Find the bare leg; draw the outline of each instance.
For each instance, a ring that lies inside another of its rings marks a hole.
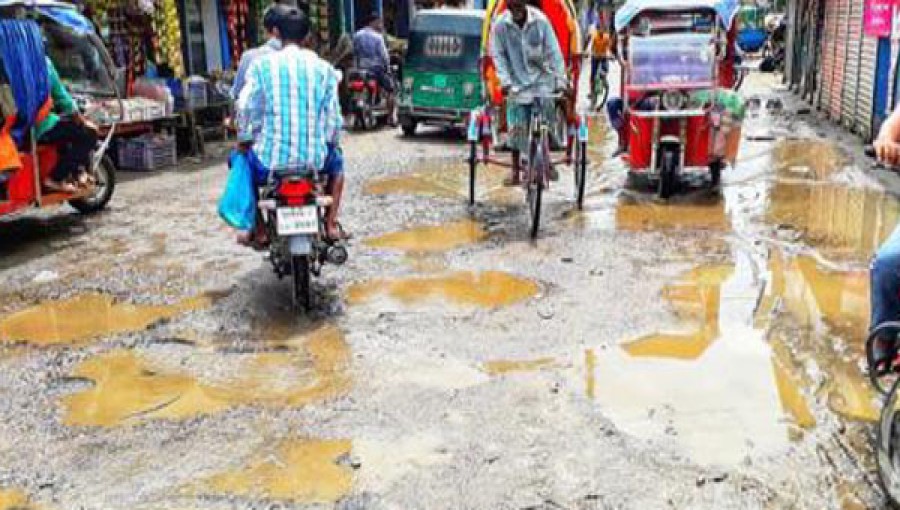
[[[342,197],[344,185],[344,175],[340,174],[336,176],[329,177],[326,187],[327,194],[332,197],[332,204],[328,209],[326,213],[326,234],[329,239],[336,240],[341,239],[341,233],[337,226],[337,219]]]

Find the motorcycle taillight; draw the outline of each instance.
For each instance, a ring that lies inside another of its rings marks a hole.
[[[363,91],[365,87],[365,83],[363,81],[359,80],[356,80],[349,82],[349,88],[351,91],[358,92]]]
[[[376,80],[370,80],[368,83],[368,87],[372,90],[376,90],[378,86],[378,84]]]
[[[302,206],[314,201],[315,196],[314,191],[315,187],[313,181],[309,179],[297,178],[293,178],[282,181],[279,185],[276,193],[278,198],[284,205],[293,206]]]

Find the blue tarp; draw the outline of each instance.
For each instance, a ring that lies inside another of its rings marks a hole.
[[[664,12],[688,12],[693,10],[704,9],[715,11],[724,28],[730,28],[733,23],[740,6],[739,0],[693,0],[689,1],[673,0],[628,0],[623,6],[616,11],[615,20],[615,31],[620,31],[627,27],[640,13],[649,11]]]
[[[40,28],[33,20],[0,19],[0,57],[13,94],[18,112],[18,118],[13,130],[13,136],[17,143],[21,144],[34,123],[38,112],[48,98],[50,89],[46,54]]]
[[[41,14],[64,26],[82,34],[94,32],[94,26],[89,20],[73,8],[69,7],[45,6],[40,6],[36,8]]]

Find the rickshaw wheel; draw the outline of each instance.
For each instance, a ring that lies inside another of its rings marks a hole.
[[[894,509],[900,501],[900,413],[898,413],[898,387],[900,387],[900,379],[892,385],[892,386],[881,412],[876,434],[875,450],[878,475],[884,490]]]
[[[94,194],[85,198],[70,201],[69,204],[78,211],[83,214],[89,214],[98,212],[104,209],[112,197],[115,188],[116,180],[116,171],[115,166],[112,161],[108,156],[104,156],[97,168],[97,172],[95,176],[97,180],[97,188]]]
[[[469,205],[474,207],[475,203],[476,173],[477,167],[477,142],[470,142],[469,168],[470,172],[469,179]]]
[[[673,150],[669,149],[662,151],[662,163],[660,171],[660,176],[658,186],[658,194],[661,199],[668,199],[673,195],[675,187],[677,174],[676,170],[678,158],[678,153]]]
[[[583,209],[587,174],[587,161],[586,142],[577,142],[576,149],[576,153],[574,173],[576,200],[578,210]]]

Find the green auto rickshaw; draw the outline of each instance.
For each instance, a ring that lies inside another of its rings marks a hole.
[[[409,39],[409,45],[403,65],[403,75],[401,95],[399,105],[399,118],[403,133],[411,137],[420,123],[450,126],[464,126],[469,112],[483,103],[479,66],[484,11],[465,9],[433,9],[418,12],[413,21]]]

